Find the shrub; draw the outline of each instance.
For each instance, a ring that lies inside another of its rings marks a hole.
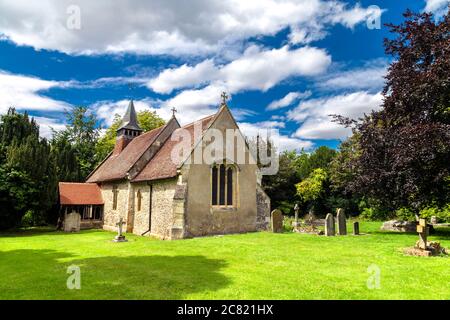
[[[434,207],[436,206],[430,207],[428,207],[420,211],[420,218],[424,218],[429,220],[433,216],[437,217],[439,223],[440,222],[450,222],[450,204],[448,204],[442,208]]]
[[[414,221],[416,220],[414,212],[411,209],[407,208],[400,208],[395,211],[396,218],[400,219],[398,220],[409,221]]]
[[[294,222],[294,218],[293,217],[283,216],[283,231],[286,232],[292,232],[293,230],[293,228],[292,223]]]

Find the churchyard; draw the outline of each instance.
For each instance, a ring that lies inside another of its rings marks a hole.
[[[72,233],[68,233],[38,228],[0,234],[0,299],[450,299],[449,256],[421,257],[404,255],[403,249],[410,247],[419,239],[417,233],[398,233],[379,230],[383,222],[359,222],[360,235],[353,235],[353,221],[347,221],[347,235],[338,235],[340,225],[336,224],[336,236],[331,236],[291,232],[263,232],[207,237],[173,241],[162,241],[151,238],[125,234],[127,242],[112,242],[117,233],[100,230],[88,230]],[[450,227],[438,227],[434,234],[429,235],[428,240],[440,242],[443,247],[450,247]],[[72,281],[78,270],[80,275],[76,282]]]

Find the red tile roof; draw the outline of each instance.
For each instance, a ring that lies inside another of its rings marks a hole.
[[[81,183],[59,182],[59,189],[60,205],[99,205],[104,204],[100,189],[98,185],[94,183]]]
[[[175,177],[177,174],[177,169],[180,163],[174,163],[171,156],[172,150],[179,141],[173,141],[169,138],[157,153],[137,176],[132,181],[147,181],[163,179]],[[201,137],[197,137],[197,141],[194,141],[194,129],[195,123],[201,122],[202,127],[202,131],[205,131],[209,126],[213,120],[215,115],[209,116],[187,125],[174,131],[175,132],[185,129],[190,133],[192,146],[196,144]]]
[[[113,153],[101,164],[97,168],[88,178],[86,182],[97,182],[117,180],[125,178],[129,170],[136,162],[146,150],[150,147],[164,127],[163,125],[161,127],[154,129],[135,138],[118,154]]]

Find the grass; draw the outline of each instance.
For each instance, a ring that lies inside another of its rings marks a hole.
[[[360,228],[367,235],[355,236],[329,237],[289,233],[275,234],[264,232],[173,241],[163,241],[128,234],[129,243],[111,243],[114,233],[97,230],[91,230],[70,234],[42,229],[0,234],[0,299],[450,299],[450,257],[413,257],[403,255],[402,249],[415,243],[418,235],[381,232],[379,222],[362,222]],[[71,265],[78,265],[81,271],[81,290],[70,290],[66,288],[67,268]],[[380,268],[380,288],[369,290],[366,282],[370,275],[367,270],[372,263]],[[438,230],[430,239],[440,241],[446,248],[450,247],[450,228]]]

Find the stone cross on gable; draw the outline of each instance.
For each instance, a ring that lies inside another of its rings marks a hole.
[[[225,105],[227,100],[228,100],[229,97],[226,92],[222,92],[221,97],[223,106],[224,105]]]
[[[175,112],[176,114],[177,110],[174,106],[171,110],[173,114],[173,117],[175,117]]]
[[[122,216],[117,224],[116,222],[116,226],[118,226],[118,236],[121,237],[122,235],[122,226],[126,223],[123,220]]]

